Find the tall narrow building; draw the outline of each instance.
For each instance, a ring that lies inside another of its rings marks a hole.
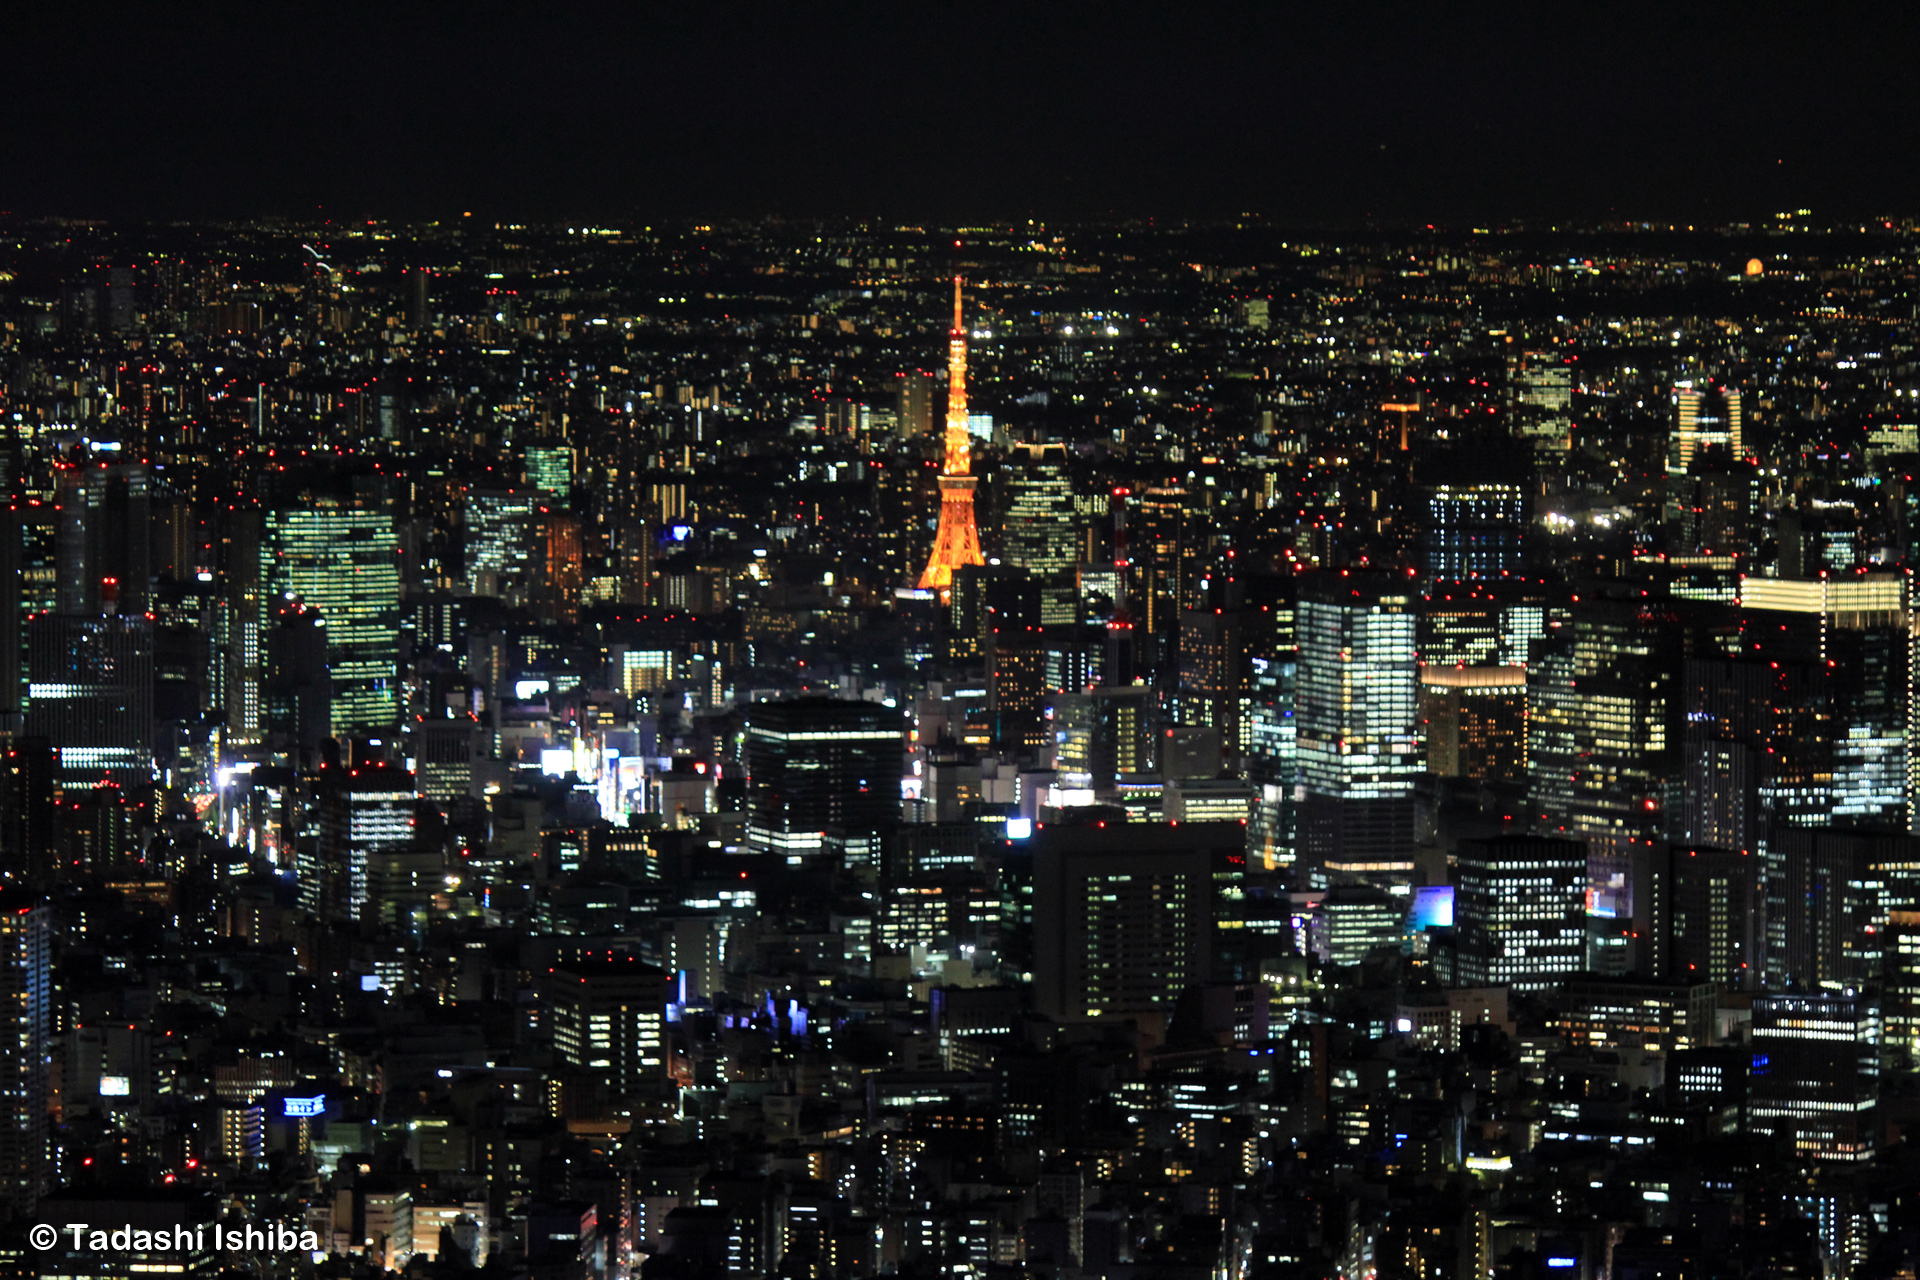
[[[0,1068],[0,1174],[0,1205],[20,1219],[32,1213],[40,1196],[49,1190],[48,1114],[50,1011],[50,912],[34,895],[10,889],[0,896],[0,996],[13,1019],[9,1052]]]
[[[399,617],[399,545],[390,515],[323,503],[310,508],[271,513],[260,544],[261,630],[286,601],[295,600],[320,611],[326,622],[328,667],[332,685],[331,727],[335,734],[368,734],[391,729],[399,719],[397,668]]]
[[[407,851],[414,844],[415,782],[412,774],[396,765],[375,762],[348,768],[323,769],[317,789],[319,828],[316,864],[302,870],[302,905],[319,916],[338,921],[360,921],[371,897],[372,865],[379,856]]]
[[[954,320],[950,335],[948,401],[944,442],[945,458],[940,480],[941,506],[934,550],[918,585],[924,589],[948,593],[956,568],[984,563],[974,511],[974,497],[979,479],[971,474],[971,453],[966,400],[966,339],[962,316],[961,277],[954,277]]]
[[[1300,843],[1311,874],[1322,882],[1365,881],[1405,888],[1413,871],[1416,779],[1425,771],[1425,746],[1419,716],[1412,583],[1389,574],[1321,573],[1303,581],[1298,616],[1299,670],[1297,749],[1306,792],[1300,816]]]
[[[1042,586],[1042,622],[1047,625],[1069,624],[1078,620],[1074,570],[1080,550],[1080,512],[1063,444],[1017,446],[1006,474],[1007,505],[1003,525],[1001,556],[1004,562],[1027,570]]]

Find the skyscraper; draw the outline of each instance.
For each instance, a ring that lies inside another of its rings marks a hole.
[[[0,1004],[9,1015],[8,1053],[0,1056],[0,1201],[17,1216],[28,1216],[49,1186],[48,1118],[50,1054],[50,938],[53,924],[48,909],[29,893],[12,889],[0,894]]]
[[[0,869],[10,881],[38,886],[47,882],[54,869],[55,753],[46,737],[16,738],[0,755]]]
[[[1498,577],[1524,569],[1523,537],[1527,524],[1527,500],[1521,484],[1496,480],[1483,480],[1474,482],[1433,484],[1425,490],[1424,567],[1428,582],[1446,582]]]
[[[1572,611],[1571,637],[1542,643],[1528,672],[1529,798],[1537,829],[1549,834],[1563,833],[1587,840],[1596,914],[1627,916],[1632,910],[1631,861],[1635,844],[1664,836],[1667,783],[1677,743],[1675,687],[1683,653],[1686,620],[1669,606],[1653,606],[1639,599],[1592,598],[1584,588]]]
[[[1137,1018],[1150,1022],[1169,1016],[1184,987],[1208,980],[1213,926],[1213,879],[1216,860],[1242,856],[1245,830],[1236,822],[1174,825],[1045,826],[1033,839],[1033,923],[1036,1008],[1051,1016],[1071,1021]]]
[[[743,752],[747,773],[748,841],[758,850],[797,856],[819,852],[828,830],[851,836],[876,836],[899,820],[905,740],[899,712],[876,703],[810,697],[757,703],[748,710]]]
[[[901,375],[897,388],[897,431],[903,437],[908,438],[931,434],[933,422],[933,378],[925,372],[913,371]]]
[[[321,612],[327,633],[327,659],[333,691],[331,726],[335,734],[364,734],[390,730],[399,720],[399,700],[396,676],[399,622],[399,546],[390,515],[324,504],[269,514],[260,547],[262,595],[258,634],[263,634],[283,602],[295,599]]]
[[[1564,356],[1550,352],[1525,352],[1509,361],[1513,434],[1537,454],[1565,454],[1570,447],[1572,372]]]
[[[495,597],[514,604],[525,604],[533,580],[535,532],[541,505],[538,494],[517,490],[476,490],[468,496],[466,511],[466,571],[468,591],[476,595]]]
[[[1810,662],[1776,656],[1772,659],[1691,658],[1684,665],[1685,724],[1681,746],[1681,803],[1672,828],[1674,838],[1684,843],[1734,850],[1761,850],[1769,825],[1826,821],[1831,765],[1824,760],[1812,686],[1823,678]]]
[[[1738,459],[1744,452],[1742,395],[1739,391],[1728,388],[1704,389],[1684,380],[1674,386],[1675,426],[1670,438],[1668,468],[1671,473],[1682,474],[1689,470],[1702,449],[1717,447],[1726,450],[1731,457]]]
[[[319,611],[288,601],[271,622],[266,635],[267,668],[261,691],[266,739],[278,750],[298,749],[300,760],[316,761],[323,741],[331,736],[331,686],[326,666],[327,636],[324,617]]]
[[[609,951],[602,956],[578,958],[553,967],[545,984],[552,1014],[554,1047],[559,1058],[569,1066],[603,1078],[620,1095],[643,1095],[659,1090],[666,1082],[665,1006],[667,1001],[668,974],[627,954],[616,956]]]
[[[1883,978],[1885,1030],[1887,1046],[1898,1055],[1897,1061],[1911,1069],[1912,1064],[1920,1061],[1920,909],[1894,909],[1889,913]]]
[[[1181,617],[1180,675],[1178,704],[1180,721],[1217,730],[1228,761],[1239,759],[1246,748],[1248,651],[1241,610],[1215,608],[1184,611]]]
[[[58,527],[57,611],[82,616],[114,611],[145,612],[154,556],[150,536],[150,476],[145,466],[96,464],[61,466],[56,470],[56,503]],[[102,603],[111,594],[114,604]]]
[[[1801,1159],[1849,1162],[1867,1161],[1877,1147],[1879,1078],[1882,1027],[1879,1008],[1873,1000],[1857,993],[1824,991],[1817,994],[1768,994],[1754,999],[1748,1128],[1756,1133],[1789,1139]]]
[[[1429,666],[1422,669],[1420,691],[1422,715],[1426,727],[1428,768],[1437,775],[1518,784],[1527,777],[1526,667],[1465,667]]]
[[[1544,990],[1586,967],[1586,929],[1584,915],[1587,861],[1586,849],[1579,841],[1515,835],[1463,842],[1459,850],[1455,922],[1459,937],[1459,984],[1466,986],[1506,985],[1522,990]]]
[[[974,495],[979,480],[971,474],[971,450],[966,397],[966,335],[963,325],[961,278],[954,277],[954,320],[950,334],[948,402],[944,441],[944,462],[940,478],[941,506],[934,548],[919,584],[921,588],[945,593],[950,587],[955,569],[984,563],[975,517]]]
[[[1360,879],[1404,887],[1413,871],[1414,782],[1426,769],[1419,713],[1411,582],[1395,576],[1342,571],[1317,574],[1303,580],[1298,616],[1299,657],[1298,752],[1306,793],[1300,816],[1302,854],[1317,876],[1325,880]]]
[[[70,785],[90,785],[107,780],[128,787],[148,783],[153,771],[153,626],[146,616],[84,616],[57,613],[40,615],[28,622],[29,674],[27,734],[46,739],[55,752],[57,778]]]
[[[1650,861],[1656,865],[1647,889],[1649,900],[1645,913],[1653,948],[1646,967],[1656,975],[1689,982],[1706,981],[1718,983],[1728,990],[1753,990],[1761,979],[1764,955],[1764,903],[1760,859],[1753,850],[1687,847],[1659,850]]]
[[[1903,574],[1886,572],[1824,573],[1804,579],[1746,578],[1741,581],[1741,629],[1745,650],[1774,669],[1798,668],[1804,675],[1796,687],[1783,684],[1772,701],[1785,714],[1798,713],[1787,741],[1765,745],[1793,750],[1795,758],[1807,757],[1795,782],[1814,784],[1813,794],[1801,798],[1794,821],[1835,822],[1894,830],[1907,826],[1908,753],[1907,736],[1911,693],[1908,588]]]
[[[1296,857],[1299,767],[1296,706],[1298,678],[1297,601],[1290,581],[1286,590],[1258,609],[1259,637],[1250,647],[1244,762],[1249,783],[1258,789],[1258,799],[1249,823],[1248,855],[1251,863],[1266,871],[1291,867]]]
[[[573,450],[562,444],[531,445],[526,449],[524,472],[527,483],[564,504],[571,495],[573,476]]]
[[[1771,831],[1767,851],[1769,912],[1765,975],[1767,986],[1837,984],[1860,986],[1875,982],[1882,971],[1886,904],[1894,876],[1903,876],[1911,858],[1911,837],[1790,825]]]
[[[416,792],[413,775],[395,765],[375,762],[347,768],[334,767],[323,771],[317,788],[319,804],[318,866],[301,868],[303,906],[327,919],[358,921],[371,900],[371,865],[380,855],[405,851],[413,845]]]
[[[1001,557],[1004,562],[1024,569],[1041,583],[1041,622],[1047,626],[1076,622],[1075,566],[1079,558],[1079,515],[1064,444],[1016,446],[1003,473],[1007,504],[1002,534]]]
[[[1141,660],[1163,686],[1177,677],[1180,616],[1183,609],[1198,608],[1203,517],[1193,509],[1193,496],[1180,486],[1148,489],[1123,508],[1126,565],[1131,581],[1133,601],[1130,609]]]

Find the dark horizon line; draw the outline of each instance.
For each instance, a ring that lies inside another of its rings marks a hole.
[[[1168,214],[1114,209],[1053,215],[904,217],[840,211],[784,211],[773,207],[753,212],[702,213],[629,211],[620,217],[602,213],[518,215],[465,210],[441,214],[358,213],[344,217],[317,205],[311,213],[277,210],[182,213],[31,210],[0,208],[0,225],[60,225],[157,228],[285,223],[296,225],[367,226],[561,230],[579,227],[628,231],[660,225],[691,228],[748,225],[810,224],[882,232],[918,231],[948,233],[1018,231],[1021,226],[1228,230],[1286,233],[1485,235],[1536,233],[1780,234],[1847,233],[1907,234],[1920,230],[1920,213],[1882,213],[1856,217],[1806,215],[1783,220],[1778,210],[1758,215],[1692,220],[1655,215],[1510,215],[1497,219],[1441,220],[1414,215],[1347,215],[1289,218],[1259,212]]]

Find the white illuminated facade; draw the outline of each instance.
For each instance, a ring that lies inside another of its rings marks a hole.
[[[1302,594],[1298,615],[1297,753],[1305,788],[1299,840],[1308,861],[1327,879],[1363,879],[1403,887],[1412,873],[1413,786],[1426,767],[1424,735],[1419,714],[1415,622],[1411,580],[1384,575],[1327,573]]]
[[[1455,924],[1459,934],[1459,986],[1503,986],[1525,991],[1545,991],[1586,966],[1585,898],[1588,853],[1579,841],[1527,836],[1504,836],[1462,843],[1459,850]]]
[[[1796,1154],[1807,1160],[1854,1162],[1869,1160],[1876,1147],[1882,1022],[1878,1005],[1867,997],[1849,991],[1801,995],[1766,995],[1754,999],[1749,1127],[1756,1134],[1791,1137]]]

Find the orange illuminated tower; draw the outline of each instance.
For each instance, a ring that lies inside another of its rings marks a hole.
[[[970,444],[966,400],[966,338],[962,322],[961,277],[955,276],[954,323],[950,336],[948,402],[944,440],[945,457],[940,482],[941,504],[937,534],[930,560],[918,584],[922,589],[938,590],[944,596],[950,591],[954,572],[962,566],[984,564],[975,518],[974,495],[978,479],[970,473]]]

